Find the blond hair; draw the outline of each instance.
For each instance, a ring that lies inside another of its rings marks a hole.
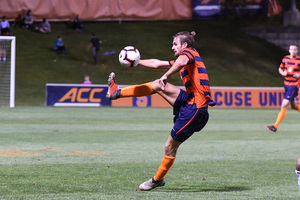
[[[194,41],[194,35],[195,37],[196,33],[195,31],[190,32],[186,31],[181,31],[183,32],[179,32],[174,35],[173,38],[179,37],[179,39],[181,43],[182,44],[186,42],[187,43],[187,47],[193,47],[194,43],[195,39]]]

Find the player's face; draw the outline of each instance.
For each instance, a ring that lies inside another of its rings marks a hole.
[[[184,42],[184,44],[181,44],[180,39],[179,37],[175,37],[173,40],[173,44],[172,49],[174,52],[174,56],[177,57],[178,57],[183,48],[187,47],[186,46]]]
[[[289,48],[289,52],[292,57],[295,57],[298,53],[298,51],[297,46],[293,45],[292,44]]]

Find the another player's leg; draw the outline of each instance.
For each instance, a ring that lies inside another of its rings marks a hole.
[[[287,108],[281,108],[281,110],[278,114],[276,121],[274,125],[275,128],[277,129],[280,123],[281,123],[285,116],[287,111]]]
[[[282,121],[284,118],[286,114],[287,110],[286,108],[281,108],[281,111],[278,113],[277,118],[275,124],[271,126],[267,126],[267,128],[271,131],[276,132],[279,125]]]
[[[279,125],[281,123],[285,116],[287,111],[287,107],[289,106],[290,102],[289,100],[285,99],[282,102],[282,104],[281,109],[277,116],[277,118],[275,124],[271,126],[267,126],[267,128],[271,131],[276,132]]]
[[[297,105],[295,100],[294,100],[292,101],[291,102],[291,108],[298,111],[299,113],[300,111],[300,105]],[[298,95],[297,94],[297,96],[298,96]]]
[[[296,173],[298,181],[299,190],[300,192],[300,158],[297,159],[295,174]]]
[[[300,112],[300,105],[297,105],[295,109],[296,110],[299,112]]]
[[[274,125],[269,125],[271,126],[267,126],[267,130],[268,129],[271,131],[276,132],[277,131],[277,127],[276,129]]]

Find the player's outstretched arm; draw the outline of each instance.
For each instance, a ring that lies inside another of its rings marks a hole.
[[[139,61],[139,65],[141,65],[148,68],[161,69],[169,69],[170,67],[169,63],[168,61],[164,61],[156,59],[144,59]]]

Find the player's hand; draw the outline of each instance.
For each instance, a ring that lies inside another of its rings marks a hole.
[[[164,90],[167,83],[167,76],[163,75],[159,80],[160,85],[162,90]]]
[[[294,73],[293,76],[294,77],[299,79],[300,77],[300,73]]]
[[[285,77],[286,75],[287,77],[287,71],[285,70],[284,69],[281,73],[281,75]]]

